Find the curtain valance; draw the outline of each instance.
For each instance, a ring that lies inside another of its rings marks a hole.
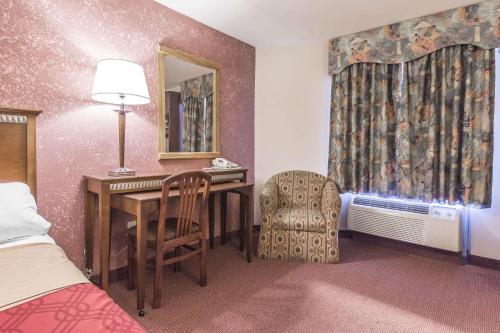
[[[192,96],[193,97],[206,97],[214,92],[213,83],[213,74],[209,73],[180,83],[180,89],[182,102],[188,97]]]
[[[330,40],[329,53],[329,74],[337,74],[350,65],[357,63],[363,63],[367,62],[393,64],[410,61],[431,53],[448,46],[464,44],[471,44],[486,49],[490,49],[500,47],[500,0],[489,0],[476,4],[422,17],[361,32],[348,35]]]

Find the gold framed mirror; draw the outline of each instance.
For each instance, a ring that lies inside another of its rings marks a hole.
[[[168,48],[160,45],[158,49],[158,143],[159,150],[158,159],[165,159],[215,158],[220,156],[220,135],[219,118],[220,106],[219,87],[220,69],[219,65],[205,59],[180,51]]]

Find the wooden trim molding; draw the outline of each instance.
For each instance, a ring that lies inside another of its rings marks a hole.
[[[2,138],[2,156],[0,156],[0,180],[3,178],[8,181],[20,181],[25,182],[29,186],[34,197],[36,198],[36,118],[42,111],[38,110],[15,108],[0,106],[0,130],[8,133],[5,138]]]
[[[341,238],[348,238],[352,239],[353,237],[352,231],[350,230],[343,229],[339,229],[338,232],[338,236]]]
[[[216,158],[221,156],[221,154],[218,150],[214,152],[163,152],[159,152],[158,155],[158,159],[203,159]]]
[[[29,109],[15,108],[3,106],[0,106],[0,114],[20,115],[29,116],[38,116],[43,111],[39,110]]]
[[[353,239],[356,241],[368,242],[378,246],[389,248],[399,251],[436,260],[462,265],[466,264],[500,271],[500,260],[493,259],[469,254],[467,258],[462,257],[460,253],[456,253],[409,243],[389,239],[372,235],[365,234],[350,230],[339,230],[339,237]]]
[[[474,255],[469,255],[468,260],[468,264],[481,267],[500,271],[500,260],[492,259]]]
[[[461,256],[461,252],[457,253],[439,249],[432,248],[416,244],[409,243],[377,236],[362,233],[355,231],[349,230],[353,240],[367,242],[377,246],[384,247],[407,253],[414,255],[459,265],[467,264],[467,260]]]

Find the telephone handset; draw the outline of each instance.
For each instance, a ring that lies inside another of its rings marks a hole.
[[[241,167],[237,164],[229,161],[223,158],[216,158],[212,160],[212,168],[215,169],[227,169],[237,168]]]

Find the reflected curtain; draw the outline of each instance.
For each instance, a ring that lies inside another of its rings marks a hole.
[[[211,152],[213,143],[213,83],[214,75],[210,73],[185,81],[181,82],[180,86],[182,99],[184,100],[184,106],[183,147],[183,151],[188,152]]]
[[[183,151],[188,152],[208,152],[212,151],[212,121],[213,117],[212,112],[212,95],[205,97],[197,97],[191,96],[187,97],[184,103],[184,114],[183,121],[184,125],[183,132]]]
[[[199,151],[199,134],[198,127],[199,119],[202,114],[203,110],[203,99],[196,97],[190,96],[185,99],[184,105],[184,115],[183,146],[185,152],[194,152]]]
[[[458,45],[445,48],[415,60],[400,64],[385,64],[361,63],[352,65],[333,77],[330,137],[329,174],[336,180],[341,190],[422,200],[428,202],[437,201],[442,202],[471,204],[487,207],[491,206],[491,186],[492,176],[495,49],[488,50],[468,45]]]

